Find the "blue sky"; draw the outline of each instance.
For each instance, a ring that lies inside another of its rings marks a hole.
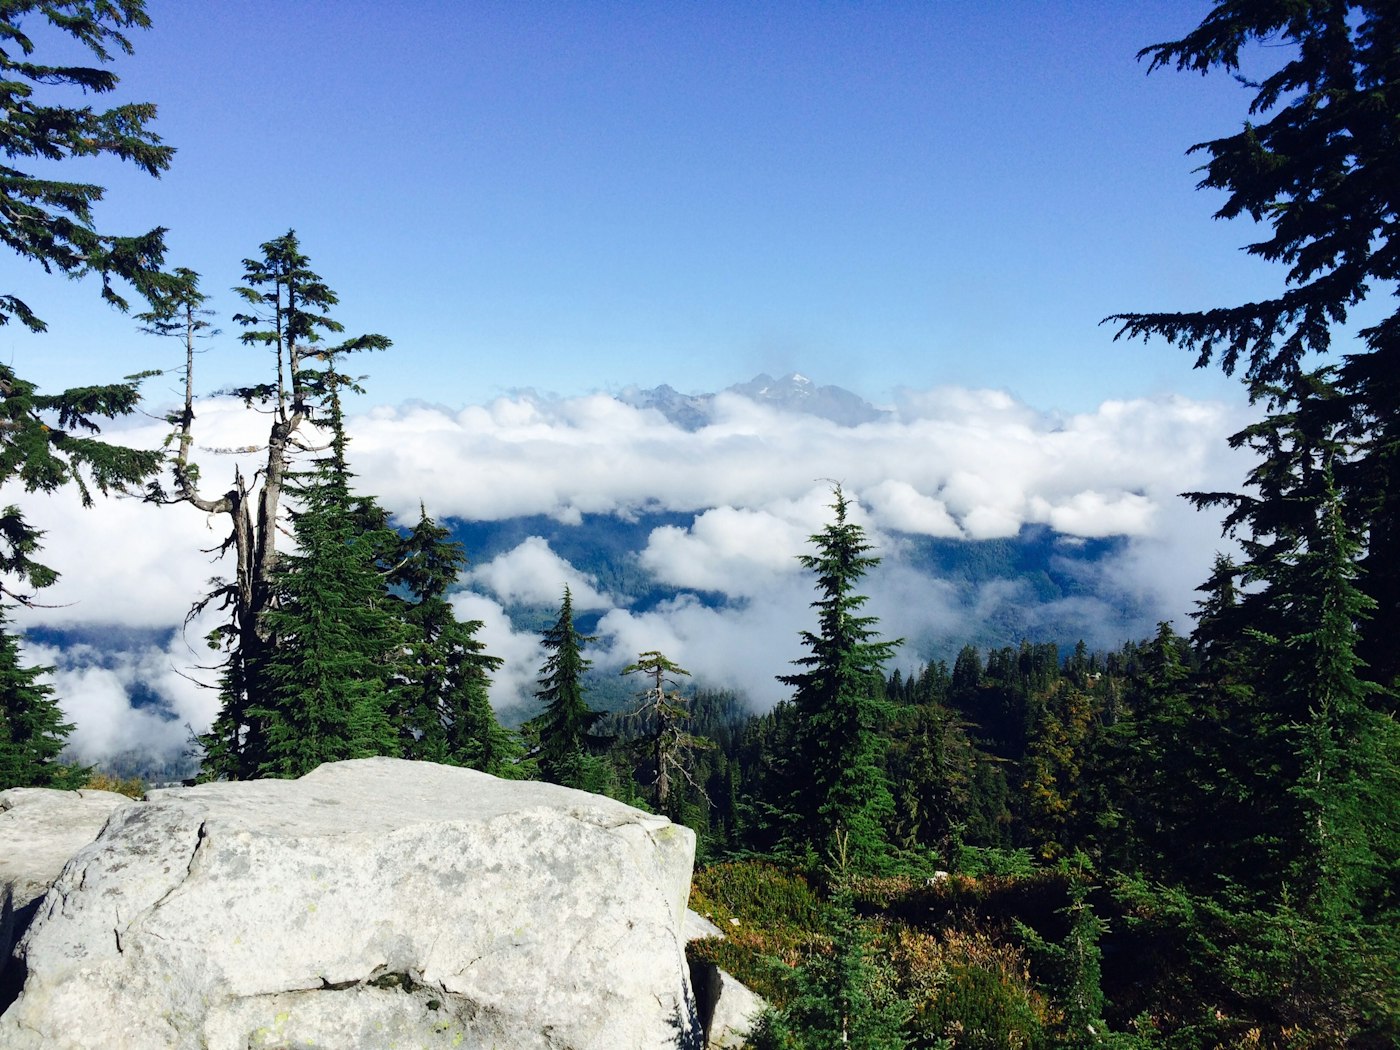
[[[355,471],[392,512],[480,519],[669,511],[690,524],[652,529],[635,563],[676,598],[650,611],[634,609],[534,536],[472,570],[454,599],[505,663],[492,688],[498,705],[528,699],[541,658],[538,638],[510,620],[518,605],[552,601],[566,581],[600,618],[599,661],[619,665],[657,647],[707,681],[743,687],[763,707],[797,651],[811,590],[794,557],[828,514],[828,477],[841,477],[886,560],[869,606],[893,636],[909,637],[901,667],[927,656],[917,639],[966,637],[1009,606],[1035,617],[1035,595],[998,580],[967,601],[901,557],[902,536],[992,539],[1046,526],[1067,546],[1106,536],[1119,540],[1078,594],[1045,611],[1106,646],[1187,614],[1220,540],[1218,521],[1193,511],[1177,493],[1235,487],[1248,468],[1224,440],[1250,417],[1239,384],[1163,345],[1117,344],[1099,319],[1118,310],[1198,308],[1276,294],[1280,272],[1243,255],[1249,225],[1211,221],[1220,198],[1196,191],[1190,144],[1238,130],[1250,94],[1229,78],[1147,72],[1136,51],[1188,32],[1209,8],[1201,2],[577,3],[147,0],[154,26],[118,64],[122,99],[159,103],[158,131],[180,151],[160,181],[105,163],[63,163],[60,172],[109,186],[98,226],[122,232],[169,226],[170,262],[200,271],[224,331],[198,363],[200,390],[268,379],[268,362],[238,344],[231,288],[260,243],[295,227],[314,266],[340,294],[346,329],[388,334],[395,348],[363,362],[368,392],[349,417]],[[190,509],[111,499],[80,515],[63,494],[19,496],[63,579],[17,622],[78,629],[105,644],[36,649],[78,729],[74,747],[93,758],[132,746],[176,750],[213,716],[213,693],[191,684],[211,658],[194,644],[213,623],[176,630],[209,576],[230,569],[210,557],[224,524]],[[0,328],[0,354],[43,387],[88,383],[181,363],[181,353],[103,305],[92,282],[67,282],[8,261],[2,283],[51,322],[43,336]],[[603,395],[665,382],[692,394],[792,369],[892,407],[880,422],[854,428],[721,397],[709,425],[692,432]],[[200,401],[196,456],[216,486],[232,469],[220,450],[258,447],[267,421],[225,398]],[[154,448],[167,433],[159,409],[176,395],[175,378],[149,381],[150,413],[123,426],[122,440]],[[717,609],[694,600],[696,588],[727,596]],[[1111,610],[1132,607],[1142,623],[1113,621]],[[157,632],[126,643],[122,628]]]
[[[656,3],[251,2],[150,0],[152,27],[116,65],[123,97],[159,103],[158,131],[180,152],[159,182],[109,165],[66,166],[110,187],[99,221],[114,230],[169,226],[172,262],[200,270],[226,333],[200,366],[202,386],[263,378],[233,337],[231,287],[259,243],[295,226],[315,267],[340,294],[346,327],[391,336],[391,355],[364,362],[371,403],[473,404],[518,387],[569,394],[667,382],[686,392],[717,389],[759,373],[795,371],[886,401],[896,387],[1002,386],[1041,409],[1083,411],[1105,399],[1174,391],[1239,400],[1235,382],[1191,368],[1187,355],[1163,346],[1115,345],[1099,319],[1116,310],[1205,306],[1268,293],[1278,273],[1240,253],[1249,228],[1210,221],[1216,199],[1194,189],[1190,143],[1237,129],[1249,95],[1226,77],[1146,72],[1135,51],[1190,30],[1209,5],[1194,2]],[[6,277],[52,324],[42,338],[0,329],[0,352],[44,383],[95,380],[172,362],[174,354],[99,303],[94,289],[24,270]]]

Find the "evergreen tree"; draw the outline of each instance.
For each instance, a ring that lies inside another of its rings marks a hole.
[[[1308,357],[1332,352],[1334,337],[1375,286],[1389,289],[1400,275],[1396,216],[1400,211],[1400,14],[1395,5],[1347,0],[1220,0],[1192,33],[1143,50],[1151,69],[1232,73],[1253,93],[1243,129],[1193,146],[1207,157],[1200,186],[1226,194],[1217,218],[1247,216],[1267,227],[1267,236],[1247,246],[1249,254],[1286,266],[1284,286],[1277,295],[1241,304],[1185,312],[1117,314],[1120,337],[1164,338],[1194,354],[1198,368],[1217,361],[1228,375],[1241,368],[1252,397],[1276,410],[1295,407],[1317,416],[1329,401],[1340,448],[1331,465],[1347,522],[1362,543],[1363,589],[1378,605],[1361,636],[1361,651],[1377,681],[1389,687],[1400,672],[1400,649],[1392,643],[1400,624],[1400,311],[1392,310],[1357,333],[1356,350],[1343,354],[1327,391],[1298,382]],[[1277,68],[1257,83],[1238,76],[1242,51],[1258,42],[1270,46]],[[1265,535],[1277,502],[1266,496],[1236,503],[1236,520]]]
[[[0,607],[0,790],[25,786],[68,788],[78,786],[88,771],[60,763],[58,759],[73,726],[65,721],[51,687],[39,679],[51,669],[23,665],[17,640],[8,627],[3,607]]]
[[[1274,614],[1266,620],[1279,629],[1278,637],[1260,634],[1263,661],[1260,688],[1271,696],[1272,718],[1260,727],[1267,756],[1286,774],[1288,784],[1287,825],[1271,828],[1271,840],[1280,847],[1277,864],[1296,906],[1324,921],[1350,921],[1368,910],[1364,903],[1387,891],[1387,872],[1394,870],[1400,813],[1397,737],[1393,719],[1375,710],[1369,701],[1379,688],[1363,677],[1363,664],[1357,653],[1360,630],[1376,603],[1357,588],[1355,556],[1359,545],[1345,525],[1336,494],[1328,494],[1311,537],[1279,566],[1263,599]]]
[[[933,849],[950,862],[959,853],[970,812],[973,771],[977,758],[962,726],[951,711],[932,701],[916,709],[907,740],[895,740],[896,751],[891,763],[895,782],[896,822],[900,846],[907,848],[923,847]]]
[[[636,662],[625,667],[621,674],[639,674],[650,683],[639,694],[640,704],[631,714],[643,726],[643,741],[654,776],[652,800],[657,811],[677,819],[679,810],[672,795],[673,778],[677,776],[685,783],[698,788],[692,773],[695,752],[714,747],[713,742],[692,734],[684,728],[692,717],[684,696],[675,688],[678,676],[689,676],[689,672],[675,664],[661,653],[653,650],[641,653]]]
[[[1071,852],[1078,841],[1084,817],[1081,798],[1093,743],[1094,715],[1088,694],[1074,686],[1069,679],[1061,679],[1050,689],[1031,734],[1021,772],[1021,788],[1024,817],[1025,838],[1043,859],[1051,860]]]
[[[583,676],[592,663],[581,655],[583,646],[595,639],[578,633],[574,625],[571,592],[566,585],[557,620],[543,635],[543,645],[549,652],[538,679],[539,687],[535,694],[545,705],[545,710],[530,723],[539,740],[539,769],[545,780],[571,787],[594,790],[599,786],[599,770],[590,755],[596,741],[591,731],[602,713],[590,709],[585,702]]]
[[[829,1050],[847,1046],[860,1050],[901,1050],[910,1043],[903,1029],[911,1011],[895,994],[889,974],[883,970],[873,947],[871,934],[856,914],[848,874],[841,872],[832,899],[834,917],[830,952],[813,951],[794,973],[797,992],[781,1011],[770,1010],[762,1017],[748,1045],[757,1050]]]
[[[185,405],[174,417],[173,492],[153,485],[150,498],[164,502],[186,502],[209,515],[227,515],[231,527],[221,551],[235,553],[234,574],[196,605],[190,617],[210,606],[228,610],[229,620],[214,632],[210,643],[227,653],[220,686],[221,707],[209,732],[199,738],[205,754],[201,774],[204,779],[242,779],[257,776],[267,763],[268,747],[263,725],[253,710],[267,710],[275,685],[265,675],[274,642],[268,615],[277,600],[278,538],[283,491],[309,425],[328,423],[333,389],[347,378],[314,366],[346,353],[387,348],[389,339],[369,333],[328,346],[325,339],[344,330],[327,312],[339,299],[312,269],[293,231],[262,245],[262,258],[244,260],[246,284],[237,289],[249,311],[233,318],[247,328],[240,341],[270,351],[273,361],[272,380],[234,389],[235,395],[270,415],[265,462],[252,480],[236,468],[231,486],[219,496],[207,495],[188,455],[193,443],[193,384],[187,367]],[[173,294],[154,298],[152,315],[172,321],[199,304],[192,279],[186,279]],[[186,326],[187,363],[192,363],[196,327]]]
[[[900,641],[881,641],[875,633],[876,618],[859,614],[867,599],[853,590],[860,578],[880,560],[865,553],[871,549],[860,526],[847,520],[849,503],[839,485],[834,488],[834,521],[810,539],[818,553],[799,556],[803,566],[816,574],[819,598],[811,604],[818,614],[818,630],[800,633],[809,654],[793,662],[803,670],[779,679],[794,689],[793,702],[796,722],[797,780],[789,807],[796,816],[798,840],[819,853],[829,850],[837,832],[849,837],[850,860],[860,870],[875,865],[887,850],[887,828],[892,822],[894,807],[884,763],[885,741],[880,732],[887,713],[883,667]]]
[[[1119,335],[1165,338],[1231,373],[1241,367],[1251,396],[1269,414],[1230,439],[1261,454],[1244,493],[1195,493],[1197,504],[1228,506],[1226,527],[1240,537],[1244,558],[1238,567],[1218,566],[1200,622],[1203,682],[1217,690],[1198,711],[1222,729],[1219,784],[1239,800],[1212,837],[1249,858],[1184,908],[1189,955],[1222,994],[1216,1016],[1234,1017],[1280,1043],[1297,1031],[1314,1031],[1330,1045],[1390,1045],[1400,1027],[1394,879],[1397,760],[1394,719],[1400,599],[1400,311],[1362,329],[1338,364],[1306,373],[1309,356],[1330,353],[1334,336],[1376,283],[1389,288],[1400,274],[1394,238],[1400,202],[1400,12],[1392,5],[1332,0],[1220,2],[1187,37],[1145,49],[1155,68],[1238,73],[1242,49],[1261,41],[1276,46],[1277,69],[1259,82],[1241,80],[1253,93],[1249,121],[1238,133],[1199,144],[1208,157],[1201,186],[1226,191],[1219,217],[1249,216],[1269,230],[1248,252],[1286,266],[1284,286],[1276,297],[1198,312],[1121,314]]]
[[[24,259],[68,276],[99,275],[103,298],[123,311],[128,306],[114,281],[126,281],[143,294],[153,293],[163,282],[164,229],[133,236],[116,236],[96,230],[92,207],[104,197],[102,186],[54,179],[44,167],[37,174],[12,165],[104,156],[119,158],[156,177],[169,167],[174,151],[148,128],[157,111],[150,103],[128,103],[105,110],[48,104],[42,97],[47,88],[75,87],[92,94],[108,94],[117,87],[118,76],[105,68],[34,61],[35,40],[50,32],[66,37],[101,63],[110,62],[113,51],[132,52],[128,31],[149,27],[142,0],[113,0],[98,5],[80,0],[14,1],[0,8],[0,241]],[[94,493],[128,489],[161,469],[161,453],[110,445],[94,437],[101,421],[132,413],[137,405],[140,375],[118,383],[80,386],[54,394],[43,393],[4,362],[0,365],[0,485],[15,480],[28,491],[52,491],[71,482],[86,507]],[[14,505],[0,509],[0,572],[20,583],[0,581],[0,592],[28,601],[16,586],[43,587],[53,582],[57,573],[36,560],[39,536]],[[0,292],[0,326],[14,320],[35,333],[47,328],[32,306],[14,295]]]
[[[488,655],[477,636],[481,621],[460,622],[446,596],[467,559],[461,544],[450,540],[450,531],[436,523],[420,506],[420,519],[394,550],[388,579],[407,594],[398,612],[407,626],[406,654],[397,664],[401,708],[398,721],[404,757],[464,765],[497,775],[505,775],[522,750],[512,734],[499,725],[489,701],[490,675],[501,665],[501,659]]]
[[[405,639],[401,621],[390,612],[388,596],[375,562],[379,540],[360,529],[354,510],[338,390],[342,378],[334,370],[334,356],[329,354],[326,372],[331,438],[328,454],[316,461],[311,471],[293,476],[290,488],[298,504],[292,518],[297,551],[283,554],[272,579],[278,600],[264,615],[264,624],[273,640],[261,668],[264,690],[248,709],[249,720],[259,724],[265,750],[257,770],[261,776],[297,777],[328,761],[400,753],[400,739],[390,713],[390,672]]]

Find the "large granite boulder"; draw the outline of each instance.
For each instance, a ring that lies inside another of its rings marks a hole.
[[[125,795],[103,790],[60,790],[41,788],[12,788],[0,792],[0,1011],[14,995],[7,990],[15,974],[6,972],[14,943],[28,926],[44,894],[72,856],[95,838],[115,808],[134,801]]]
[[[49,891],[18,950],[28,970],[23,992],[0,1020],[0,1045],[12,1050],[129,1046],[151,1050],[417,1046],[506,1047],[516,1050],[644,1050],[702,1045],[683,953],[683,923],[695,842],[691,831],[604,798],[547,784],[503,781],[472,771],[387,758],[329,764],[298,780],[214,784],[152,792],[148,802],[115,809],[100,836],[76,854]]]

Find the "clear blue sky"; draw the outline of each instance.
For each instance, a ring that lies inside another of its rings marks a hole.
[[[1004,386],[1039,408],[1084,409],[1106,398],[1179,390],[1193,396],[1238,396],[1233,381],[1191,370],[1188,356],[1161,346],[1115,345],[1099,318],[1116,310],[1198,307],[1268,294],[1278,273],[1241,255],[1249,227],[1211,222],[1217,198],[1194,190],[1189,144],[1238,129],[1249,94],[1225,76],[1147,74],[1137,49],[1188,32],[1209,6],[1184,0],[867,3],[517,2],[149,0],[153,30],[135,36],[136,55],[117,60],[123,97],[159,103],[158,131],[180,152],[160,181],[104,165],[79,170],[110,187],[100,223],[117,230],[170,226],[171,262],[200,270],[226,333],[202,366],[203,385],[262,379],[261,364],[236,348],[228,290],[259,243],[295,226],[316,268],[340,294],[346,327],[386,333],[396,348],[364,364],[373,403],[419,398],[459,406],[520,386],[566,394],[664,382],[693,393],[788,369],[883,400],[896,386]],[[97,380],[173,361],[173,353],[100,304],[94,290],[28,271],[10,258],[4,279],[52,322],[43,338],[0,328],[0,353],[45,383]]]

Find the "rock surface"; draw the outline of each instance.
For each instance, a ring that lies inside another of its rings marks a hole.
[[[0,976],[6,970],[15,941],[24,933],[42,896],[76,852],[96,837],[115,808],[133,801],[130,797],[113,792],[96,790],[67,791],[41,788],[12,788],[0,792]],[[8,999],[0,985],[0,1010]]]
[[[694,1047],[702,1043],[683,953],[682,927],[693,859],[693,833],[611,800],[547,784],[502,781],[473,771],[386,758],[329,764],[298,780],[215,784],[153,792],[146,803],[117,808],[98,839],[78,851],[46,896],[18,951],[29,969],[22,995],[0,1019],[0,1044],[12,1050],[129,1046],[152,1050],[414,1046],[508,1047],[514,1050]]]
[[[701,1005],[703,1027],[707,1034],[705,1046],[709,1050],[733,1050],[743,1047],[767,1004],[765,1000],[724,970],[712,964],[706,963],[692,966],[692,978],[697,999]]]

